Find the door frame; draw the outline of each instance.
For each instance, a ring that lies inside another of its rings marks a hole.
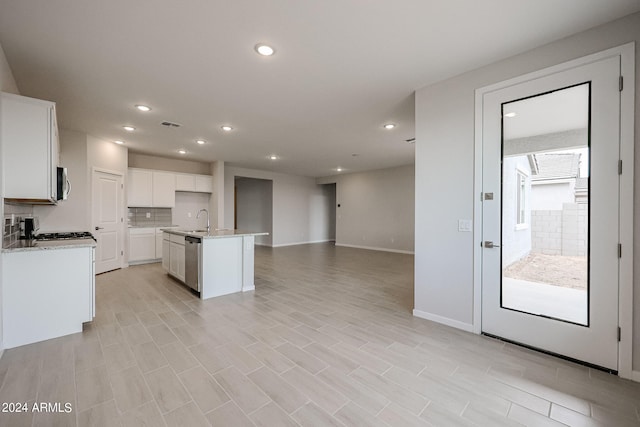
[[[125,259],[128,259],[128,253],[126,253],[125,248],[128,247],[128,241],[124,241],[126,236],[125,229],[124,217],[126,217],[126,201],[125,196],[126,182],[126,178],[124,173],[120,171],[112,170],[96,167],[95,166],[91,168],[91,195],[90,199],[91,223],[90,225],[91,231],[94,231],[96,220],[94,213],[94,204],[95,200],[93,196],[96,190],[94,187],[94,174],[97,172],[118,176],[122,179],[122,185],[120,197],[122,221],[118,230],[121,247],[120,248],[121,255],[120,256],[120,268],[128,267],[128,263],[125,263]]]
[[[473,332],[479,335],[482,331],[482,260],[483,252],[480,245],[483,239],[482,230],[483,219],[481,194],[483,187],[483,97],[487,93],[608,58],[621,56],[621,74],[624,79],[624,88],[621,93],[620,104],[620,157],[623,161],[623,172],[620,178],[619,213],[619,241],[622,246],[622,256],[619,262],[619,276],[618,323],[621,329],[621,339],[618,344],[618,372],[620,377],[640,381],[640,372],[634,372],[632,368],[633,332],[633,215],[634,149],[635,41],[626,44],[530,73],[477,89],[475,93],[475,138],[474,157],[473,272]]]

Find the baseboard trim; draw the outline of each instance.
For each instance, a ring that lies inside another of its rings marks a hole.
[[[247,286],[242,288],[242,292],[254,291],[255,289],[255,285],[251,286]]]
[[[1,348],[0,351],[0,360],[2,357],[4,352],[4,348]]]
[[[414,309],[412,314],[417,317],[432,321],[452,327],[458,329],[468,332],[474,333],[473,325],[430,313]]]
[[[632,380],[636,382],[640,382],[640,371],[634,370],[633,369],[631,380]]]
[[[271,247],[275,248],[300,245],[310,244],[321,243],[325,243],[333,241],[334,240],[317,240],[315,241],[297,242],[291,243],[287,243],[275,245],[271,245]]]
[[[337,246],[353,248],[369,250],[381,251],[388,252],[406,254],[414,255],[414,251],[399,250],[395,249],[376,247],[364,246],[358,245],[340,244],[336,243],[335,245]]]

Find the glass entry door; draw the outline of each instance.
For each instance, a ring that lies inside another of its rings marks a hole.
[[[483,102],[483,261],[482,328],[483,332],[612,370],[617,370],[618,278],[618,220],[619,94],[617,83],[620,70],[620,57],[615,57],[484,94]]]

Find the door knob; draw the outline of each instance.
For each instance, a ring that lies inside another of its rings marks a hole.
[[[105,227],[100,227],[96,226],[95,229],[96,231],[99,230],[103,229]]]
[[[488,248],[499,248],[500,246],[495,244],[491,241],[484,241],[483,243],[483,247]]]

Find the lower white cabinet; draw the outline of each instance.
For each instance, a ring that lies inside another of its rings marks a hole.
[[[182,236],[165,233],[163,235],[163,266],[168,273],[179,280],[183,282],[185,281],[185,245],[184,236]]]
[[[138,227],[129,229],[129,263],[132,264],[155,262],[163,258],[163,233],[161,229],[166,227]]]
[[[77,247],[6,252],[1,254],[3,282],[2,309],[2,321],[3,343],[5,349],[50,339],[82,331],[84,322],[92,321],[95,313],[95,281],[94,270],[95,248],[88,247]]]

